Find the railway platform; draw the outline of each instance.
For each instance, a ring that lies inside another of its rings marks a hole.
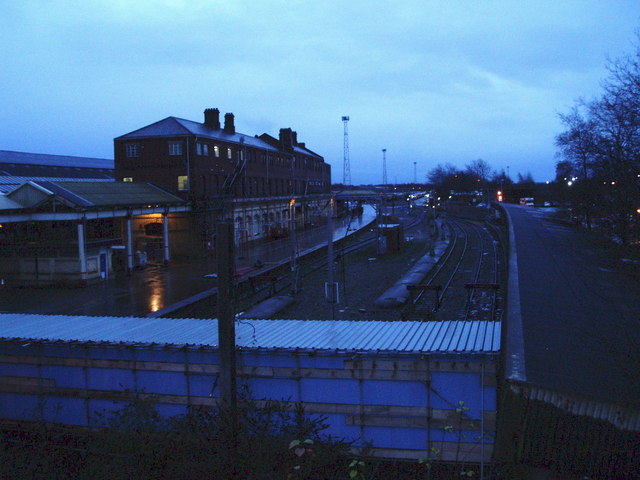
[[[0,286],[0,312],[72,315],[113,316],[146,316],[196,295],[204,294],[217,286],[215,257],[190,260],[175,259],[168,266],[149,263],[144,268],[135,270],[129,275],[114,275],[106,280],[81,288],[54,287],[28,288],[18,288],[8,285]],[[290,237],[252,246],[249,251],[237,251],[236,268],[240,275],[260,270],[254,266],[259,263],[265,267],[291,258],[292,245]],[[343,219],[334,225],[334,240],[353,233],[372,222],[376,216],[374,207],[366,207],[361,217]],[[327,236],[326,228],[321,227],[297,233],[297,243],[300,254],[326,244]]]
[[[508,369],[507,374],[512,379],[557,392],[566,392],[610,402],[634,403],[640,407],[640,379],[637,368],[640,364],[638,318],[638,306],[640,302],[640,286],[618,267],[620,262],[595,245],[591,236],[574,228],[570,225],[558,223],[542,209],[509,205],[506,208],[513,227],[513,242],[511,254],[512,270],[509,301],[512,307],[509,314],[510,335],[507,344]]]

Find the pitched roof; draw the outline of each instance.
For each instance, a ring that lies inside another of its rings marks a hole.
[[[266,133],[264,133],[257,137],[262,140],[266,143],[277,149],[281,142],[276,138]],[[293,151],[295,152],[317,157],[322,158],[321,156],[307,148],[304,144],[297,144],[293,146]]]
[[[23,208],[23,206],[17,202],[11,199],[5,195],[0,195],[0,210],[17,210]]]
[[[70,176],[69,177],[61,176],[6,176],[0,175],[0,192],[5,194],[10,192],[29,181],[34,182],[44,181],[57,182],[71,181],[78,182],[112,182],[115,180],[111,177],[100,178],[82,177],[78,178]]]
[[[321,156],[314,152],[309,149],[305,146],[304,147],[299,144],[293,146],[293,150],[298,153],[314,156],[321,158]]]
[[[116,140],[122,140],[143,138],[150,137],[174,137],[188,135],[192,135],[200,137],[213,139],[230,143],[244,144],[267,150],[277,151],[278,150],[259,138],[253,136],[237,133],[230,134],[221,129],[213,129],[204,124],[171,116],[159,121],[129,133],[116,138]]]
[[[34,153],[0,150],[0,164],[22,164],[57,167],[69,167],[88,168],[114,170],[114,160],[110,159],[61,155],[42,154]]]
[[[46,188],[54,187],[54,193],[71,199],[75,197],[88,206],[104,206],[158,204],[184,204],[188,202],[151,184],[145,183],[123,182],[37,182]]]
[[[27,200],[22,201],[19,199],[29,199],[28,195],[24,195],[24,189],[31,189],[46,193],[51,197],[55,196],[73,208],[97,208],[125,206],[130,207],[152,205],[186,205],[188,202],[151,184],[145,183],[121,182],[61,182],[40,181],[36,182],[29,182],[19,187],[7,195],[10,200],[20,203],[23,208],[29,208],[34,205],[29,204]]]

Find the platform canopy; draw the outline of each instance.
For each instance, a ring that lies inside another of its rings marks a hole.
[[[189,211],[191,208],[188,202],[152,184],[127,182],[47,181],[28,181],[2,197],[0,204],[0,222],[52,221],[123,217],[156,213],[168,213]]]

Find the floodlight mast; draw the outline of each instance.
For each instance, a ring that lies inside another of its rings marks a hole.
[[[349,116],[342,116],[342,120],[344,125],[344,144],[343,167],[343,185],[351,185],[351,177],[350,166],[349,153],[348,126]]]
[[[383,163],[382,167],[383,169],[382,182],[383,186],[388,184],[387,177],[386,155],[387,148],[383,148],[382,150],[383,156]]]

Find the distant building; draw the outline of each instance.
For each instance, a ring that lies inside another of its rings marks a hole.
[[[216,108],[209,108],[204,111],[203,123],[173,117],[169,117],[114,139],[115,176],[118,181],[151,182],[193,203],[194,227],[197,231],[200,245],[211,248],[215,245],[215,223],[224,218],[234,220],[237,241],[239,245],[280,235],[290,227],[292,215],[298,227],[306,223],[317,223],[331,186],[331,169],[323,158],[298,141],[296,132],[289,128],[280,129],[279,139],[268,135],[252,136],[236,132],[233,113],[225,113],[223,126],[220,122],[220,111]]]
[[[110,159],[57,155],[43,154],[0,150],[0,194],[9,192],[28,181],[103,181],[114,182],[114,161]]]

